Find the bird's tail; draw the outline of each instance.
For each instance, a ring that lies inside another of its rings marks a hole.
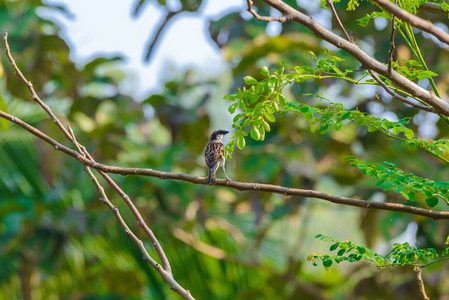
[[[210,184],[214,184],[216,183],[215,172],[211,172],[213,171],[209,169],[208,175],[206,183],[210,185]]]

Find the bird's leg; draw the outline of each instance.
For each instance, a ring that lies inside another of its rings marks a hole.
[[[231,181],[231,180],[227,175],[225,171],[225,166],[223,163],[222,168],[223,172],[226,177],[227,181]]]

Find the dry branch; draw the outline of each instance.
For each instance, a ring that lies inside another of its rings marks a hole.
[[[144,231],[150,240],[155,249],[162,264],[162,266],[157,263],[148,253],[143,243],[129,228],[121,216],[118,209],[110,202],[103,188],[91,171],[88,165],[84,165],[84,169],[102,196],[100,199],[115,215],[119,225],[138,247],[143,255],[143,259],[152,265],[160,275],[164,282],[170,285],[170,288],[185,299],[194,300],[189,291],[185,289],[175,281],[168,259],[159,242],[138,211],[130,199],[112,179],[111,177],[100,170],[97,170],[111,187],[120,195],[134,215],[138,224]],[[90,155],[84,146],[78,143],[74,134],[70,127],[68,131],[47,105],[41,100],[35,91],[31,81],[28,81],[18,67],[10,52],[10,47],[7,40],[8,34],[5,32],[4,41],[6,54],[16,74],[27,86],[31,94],[32,99],[40,105],[63,133],[68,140],[77,148],[78,152],[64,146],[30,125],[13,116],[0,112],[4,118],[16,123],[30,132],[53,146],[57,150],[61,150],[67,154],[74,156],[79,160],[84,157],[91,161],[91,165],[97,164]],[[7,117],[2,114],[8,115]]]
[[[268,184],[239,182],[235,181],[227,181],[223,179],[217,179],[217,186],[229,187],[241,191],[256,191],[280,194],[287,196],[296,196],[320,199],[334,203],[364,208],[394,211],[427,217],[435,220],[442,219],[449,219],[449,212],[421,208],[395,203],[376,202],[337,196],[313,190],[298,189]],[[8,120],[20,126],[39,138],[52,145],[55,149],[63,152],[73,157],[79,161],[84,165],[104,172],[123,175],[138,175],[158,178],[163,180],[167,179],[183,181],[198,184],[206,185],[206,178],[193,176],[187,174],[166,172],[151,169],[129,168],[120,167],[101,164],[87,158],[75,151],[65,146],[54,140],[35,128],[14,116],[0,111],[0,117]]]

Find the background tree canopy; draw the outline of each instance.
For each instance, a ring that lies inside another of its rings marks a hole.
[[[50,5],[37,0],[16,1],[0,0],[0,28],[6,32],[15,62],[39,95],[66,127],[69,123],[79,141],[100,164],[187,174],[199,177],[208,175],[202,154],[212,131],[228,124],[233,139],[228,139],[227,173],[233,181],[276,185],[378,203],[404,204],[410,207],[447,213],[449,200],[446,165],[449,159],[447,144],[448,115],[427,105],[416,95],[394,85],[387,75],[377,78],[392,91],[424,107],[416,109],[391,96],[369,73],[370,67],[362,64],[347,52],[319,38],[297,22],[270,23],[258,20],[247,11],[228,11],[209,23],[210,38],[222,52],[226,65],[224,72],[209,74],[195,69],[166,71],[170,80],[141,102],[119,88],[126,75],[117,65],[121,57],[98,57],[82,65],[70,60],[68,43],[58,35],[61,28],[38,13],[43,6],[58,14],[69,14],[64,6]],[[130,198],[161,244],[169,260],[175,280],[197,299],[422,299],[415,270],[421,271],[428,297],[442,300],[449,295],[446,240],[449,234],[447,218],[438,221],[420,214],[335,204],[315,198],[261,192],[257,190],[239,191],[224,184],[208,186],[198,179],[183,181],[152,177],[110,175]],[[98,201],[99,193],[79,163],[7,120],[1,118],[0,147],[0,299],[179,299],[118,225],[114,214]],[[387,65],[389,60],[395,72],[446,101],[449,82],[447,45],[428,33],[409,27],[406,22],[396,18],[393,59],[388,59],[391,48],[391,15],[379,4],[355,1],[302,5],[290,0],[285,2],[344,38],[343,31],[331,9],[333,5],[352,40],[366,53]],[[28,88],[18,77],[5,55],[0,56],[0,110],[19,118],[66,146],[75,150],[47,115],[31,98]],[[178,15],[197,17],[208,1],[139,1],[129,4],[134,18],[141,18],[148,4],[156,5],[166,13],[152,33],[144,53],[149,62],[162,39],[170,37],[169,24],[176,24]],[[447,6],[402,2],[399,6],[447,30]],[[153,258],[158,255],[122,200],[100,179],[111,201]],[[253,7],[255,15],[281,17],[268,1],[257,1]],[[375,265],[348,262],[367,261]],[[216,178],[225,178],[219,169]]]

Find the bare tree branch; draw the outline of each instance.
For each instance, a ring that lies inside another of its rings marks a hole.
[[[368,70],[371,76],[375,79],[378,84],[384,88],[387,93],[401,101],[414,107],[428,112],[432,112],[434,111],[433,107],[420,104],[413,102],[391,90],[385,83],[381,81],[377,75],[371,70]],[[331,10],[340,28],[345,35],[348,40],[352,43],[354,43],[350,36],[347,33],[335,9],[331,0],[326,0],[327,4],[331,7]],[[391,70],[392,55],[394,48],[394,33],[395,29],[394,20],[394,15],[393,17],[393,25],[391,37],[391,45],[389,53],[389,60],[388,69],[389,69],[388,73],[391,74],[392,68]]]
[[[394,39],[395,29],[396,31],[395,19],[395,15],[392,15],[392,29],[390,39],[390,49],[388,55],[388,74],[391,74],[392,68],[393,55],[395,47]],[[397,0],[395,0],[395,5],[397,5]]]
[[[376,80],[376,81],[380,86],[384,88],[385,91],[393,97],[413,107],[423,110],[423,111],[432,112],[434,111],[433,107],[420,104],[412,101],[400,95],[389,88],[372,70],[367,71],[369,72],[372,78]]]
[[[186,290],[175,281],[172,274],[170,266],[164,253],[165,260],[160,259],[169,267],[162,267],[150,256],[143,243],[129,228],[123,219],[117,207],[112,204],[105,193],[104,189],[100,184],[97,179],[88,166],[84,166],[84,169],[101,195],[100,199],[111,211],[115,215],[119,225],[137,246],[143,255],[143,259],[152,265],[160,275],[164,282],[170,285],[171,289],[178,293],[185,299],[193,299],[189,291]],[[92,159],[85,147],[78,143],[74,134],[69,126],[69,130],[78,152]],[[151,231],[153,237],[152,242],[155,248],[160,247],[158,240],[154,236]],[[103,176],[108,178],[112,181],[108,175],[100,171],[98,172]],[[132,203],[132,206],[137,213],[141,219],[141,216]],[[158,252],[160,258],[159,251],[163,252],[161,248]],[[129,197],[126,196],[127,199],[130,203]],[[116,185],[114,181],[114,185]]]
[[[446,11],[437,3],[426,2],[426,3],[420,5],[418,8],[419,11],[429,12],[429,13],[446,15],[447,17],[448,13],[447,11]]]
[[[449,116],[449,103],[439,98],[432,93],[419,86],[393,70],[390,75],[388,72],[388,66],[378,61],[367,54],[354,44],[342,38],[329,30],[325,29],[312,18],[302,13],[283,2],[279,0],[262,0],[266,3],[279,11],[290,20],[290,19],[310,29],[316,37],[320,38],[344,50],[360,62],[365,69],[370,69],[388,78],[396,85],[413,96],[421,100],[434,108],[434,113],[438,113],[444,115]],[[278,21],[279,17],[265,17],[264,21],[270,20],[274,21]],[[262,20],[257,14],[253,14],[256,19]],[[252,5],[252,1],[247,1],[249,5]],[[247,9],[252,10],[251,6]]]
[[[147,52],[144,59],[147,64],[151,59],[151,57],[155,46],[159,40],[159,38],[163,30],[168,24],[172,18],[181,12],[183,11],[181,10],[177,11],[168,11],[164,19],[159,25],[155,35],[151,40],[151,43],[149,43]]]
[[[68,140],[72,142],[72,139],[69,133],[56,116],[51,110],[48,105],[45,104],[39,97],[35,91],[32,82],[27,80],[16,64],[11,54],[10,49],[7,38],[9,33],[5,32],[4,41],[6,55],[11,64],[12,65],[16,75],[25,83],[30,92],[32,99],[39,104],[63,133]]]
[[[364,208],[394,211],[427,217],[435,220],[442,219],[449,219],[449,211],[438,211],[410,206],[397,203],[376,202],[337,196],[313,190],[298,189],[268,184],[239,182],[235,181],[229,181],[222,179],[217,179],[216,185],[235,189],[241,191],[256,191],[280,194],[287,196],[295,196],[313,198],[325,200],[334,203]],[[16,117],[1,111],[0,112],[0,117],[8,120],[20,126],[34,135],[51,145],[57,150],[61,151],[73,157],[79,161],[84,165],[104,172],[123,175],[138,175],[158,178],[163,180],[167,179],[183,181],[198,184],[207,185],[205,177],[198,177],[180,173],[165,172],[151,169],[127,168],[105,165],[96,162],[65,146],[54,140],[35,128]]]
[[[339,26],[341,30],[344,34],[346,38],[349,42],[354,43],[352,39],[347,32],[342,23],[336,11],[332,0],[326,0],[327,5],[329,6],[333,14],[336,19],[337,23]]]
[[[281,23],[292,20],[293,19],[292,16],[286,14],[282,16],[278,17],[270,17],[260,16],[253,8],[253,1],[251,0],[247,0],[247,11],[251,13],[257,20],[264,21],[269,23],[273,21],[277,21],[277,22]]]
[[[419,29],[435,36],[440,41],[449,45],[449,35],[434,25],[429,21],[425,20],[406,11],[400,8],[396,5],[392,3],[387,0],[371,0],[387,11],[402,20]]]
[[[97,170],[99,173],[106,181],[119,195],[124,201],[132,212],[136,219],[138,224],[144,231],[149,238],[157,253],[161,261],[164,271],[165,271],[172,276],[172,270],[169,262],[158,240],[152,231],[148,226],[142,217],[140,213],[128,196],[115,182],[109,175],[99,170]],[[84,146],[77,144],[83,150],[79,153],[84,153],[86,157],[92,161],[94,161],[93,157],[88,152]]]
[[[143,254],[143,258],[153,266],[159,273],[164,281],[170,285],[171,289],[180,295],[185,299],[194,299],[188,290],[186,290],[174,280],[170,264],[159,242],[138,211],[130,199],[112,179],[106,174],[100,170],[97,170],[107,182],[123,199],[134,215],[139,225],[144,231],[150,240],[158,255],[162,263],[162,267],[152,258],[148,254],[142,241],[137,238],[130,230],[120,215],[118,209],[111,204],[98,181],[86,164],[85,170],[99,191],[102,195],[102,201],[115,215],[119,224],[127,234],[139,248]],[[64,149],[63,152],[70,153],[78,158],[87,158],[91,161],[91,165],[95,165],[96,163],[87,151],[85,147],[78,143],[74,134],[70,127],[68,131],[47,105],[40,99],[35,91],[31,82],[27,80],[16,64],[11,54],[9,45],[7,39],[8,34],[5,32],[4,41],[7,56],[16,74],[27,86],[33,99],[43,108],[69,141],[78,149],[78,152],[64,146],[58,143],[43,133],[13,116],[10,116],[9,120],[18,124],[27,125],[22,127],[51,144],[58,150]]]
[[[429,300],[429,298],[426,293],[423,279],[422,278],[422,269],[419,267],[415,267],[415,270],[417,274],[417,279],[420,292],[424,300]]]

